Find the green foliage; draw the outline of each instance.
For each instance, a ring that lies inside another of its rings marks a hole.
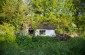
[[[2,25],[0,25],[0,41],[5,41],[10,42],[14,42],[16,38],[14,32],[14,27],[9,24],[5,23]]]
[[[73,38],[67,41],[68,45],[69,45],[69,49],[70,49],[72,55],[85,55],[84,51],[85,53],[84,47],[85,49],[84,45],[85,47],[85,37],[80,37],[78,38]],[[71,46],[71,44],[72,44],[72,45]]]
[[[49,37],[41,37],[39,36],[34,38],[34,41],[30,38],[26,36],[20,36],[22,37],[17,37],[16,42],[17,43],[11,43],[13,44],[4,43],[7,45],[5,45],[3,50],[4,52],[5,53],[1,52],[4,53],[1,55],[84,55],[85,53],[84,54],[85,50],[85,37],[77,38],[72,38],[66,41],[61,41],[57,42],[53,39],[55,38]]]
[[[0,55],[85,55],[85,37],[83,38],[84,37],[78,38],[72,38],[66,41],[58,41],[57,39],[57,42],[54,38],[48,37],[35,37],[33,40],[31,36],[17,36],[17,40],[14,33],[19,32],[20,28],[21,30],[22,24],[25,22],[23,21],[28,21],[30,22],[33,29],[39,28],[37,27],[41,24],[48,24],[50,25],[48,26],[52,26],[50,24],[53,24],[55,23],[57,33],[73,32],[75,31],[72,25],[73,24],[77,25],[76,33],[78,29],[78,34],[80,31],[83,37],[85,34],[85,14],[84,16],[85,10],[84,11],[85,5],[82,4],[85,4],[85,1],[83,0],[29,0],[29,5],[26,1],[28,0],[21,1],[23,0],[0,0]],[[78,14],[78,12],[83,12],[83,14]],[[17,43],[14,43],[15,42]]]
[[[60,1],[56,0],[58,1],[54,0],[55,1],[51,0],[50,1],[48,0],[41,0],[33,1],[35,0],[30,0],[31,10],[30,8],[31,14],[35,15],[30,18],[34,21],[35,21],[36,25],[35,23],[35,26],[39,26],[42,22],[43,20],[43,23],[48,23],[49,26],[53,26],[49,24],[55,24],[57,31],[59,31],[59,33],[67,32],[67,28],[68,30],[69,33],[71,28],[72,29],[71,25],[73,17],[72,15],[73,15],[72,9],[73,7],[72,8],[73,4],[72,1],[74,0],[69,0],[63,1],[65,0],[58,0]]]
[[[77,28],[78,32],[82,33],[81,34],[85,32],[85,28],[84,23],[85,25],[84,21],[85,23],[84,19],[85,20],[84,16],[85,17],[84,13],[85,15],[85,9],[84,11],[85,7],[85,1],[83,0],[73,0],[73,8],[75,11],[74,12],[74,16],[73,20],[75,24],[76,24],[78,29]]]
[[[4,0],[4,1],[1,0],[0,7],[1,5],[2,10],[0,11],[4,11],[0,13],[0,23],[2,23],[6,22],[12,24],[15,28],[17,33],[18,31],[19,33],[19,30],[22,26],[23,22],[28,20],[31,24],[32,28],[34,29],[38,28],[39,24],[41,24],[41,23],[43,20],[46,21],[48,20],[50,22],[48,22],[49,24],[54,23],[55,23],[56,28],[59,33],[70,32],[71,32],[72,28],[73,29],[71,24],[74,23],[78,26],[80,27],[80,21],[82,20],[78,19],[78,21],[77,18],[80,18],[78,17],[85,19],[83,18],[84,16],[83,14],[82,17],[77,15],[77,12],[80,11],[85,12],[84,9],[84,5],[83,5],[85,1],[81,0],[82,1],[77,0],[73,1],[75,0],[53,0],[55,1],[51,0],[36,0],[38,1],[33,0],[29,0],[29,5],[27,0],[21,1],[23,0],[10,0],[12,1],[8,0]],[[84,25],[84,22],[82,26],[81,26],[83,30],[84,28],[83,29]]]
[[[20,32],[19,31],[22,26],[21,26],[24,22],[24,21],[28,19],[27,15],[28,13],[28,4],[27,3],[23,3],[22,0],[13,0],[9,1],[11,0],[7,0],[3,2],[2,9],[3,12],[0,13],[0,17],[2,17],[0,21],[0,22],[4,23],[5,22],[12,24],[15,28],[16,32]],[[4,21],[3,22],[3,20],[4,20]]]

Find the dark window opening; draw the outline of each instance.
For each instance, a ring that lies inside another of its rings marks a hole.
[[[29,34],[33,34],[34,32],[34,30],[32,29],[30,29],[28,30]]]
[[[44,35],[45,34],[45,30],[40,30],[40,35]]]

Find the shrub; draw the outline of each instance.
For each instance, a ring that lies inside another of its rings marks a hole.
[[[5,23],[1,25],[0,26],[0,41],[5,41],[10,42],[14,42],[16,38],[14,32],[14,27],[12,25]]]

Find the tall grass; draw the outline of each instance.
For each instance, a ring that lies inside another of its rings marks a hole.
[[[85,55],[85,38],[81,37],[77,38],[70,38],[69,40],[63,41],[56,41],[54,38],[50,37],[35,37],[34,39],[30,38],[27,36],[20,36],[22,37],[18,37],[17,36],[16,41],[15,43],[8,43],[4,42],[1,44],[0,45],[4,44],[2,45],[5,45],[1,47],[3,47],[2,50],[0,50],[1,51],[0,54],[1,55]]]

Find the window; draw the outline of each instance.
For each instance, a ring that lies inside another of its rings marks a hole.
[[[40,35],[45,35],[45,30],[40,30]]]
[[[32,29],[30,29],[28,30],[29,34],[33,34],[34,32],[34,30]]]

